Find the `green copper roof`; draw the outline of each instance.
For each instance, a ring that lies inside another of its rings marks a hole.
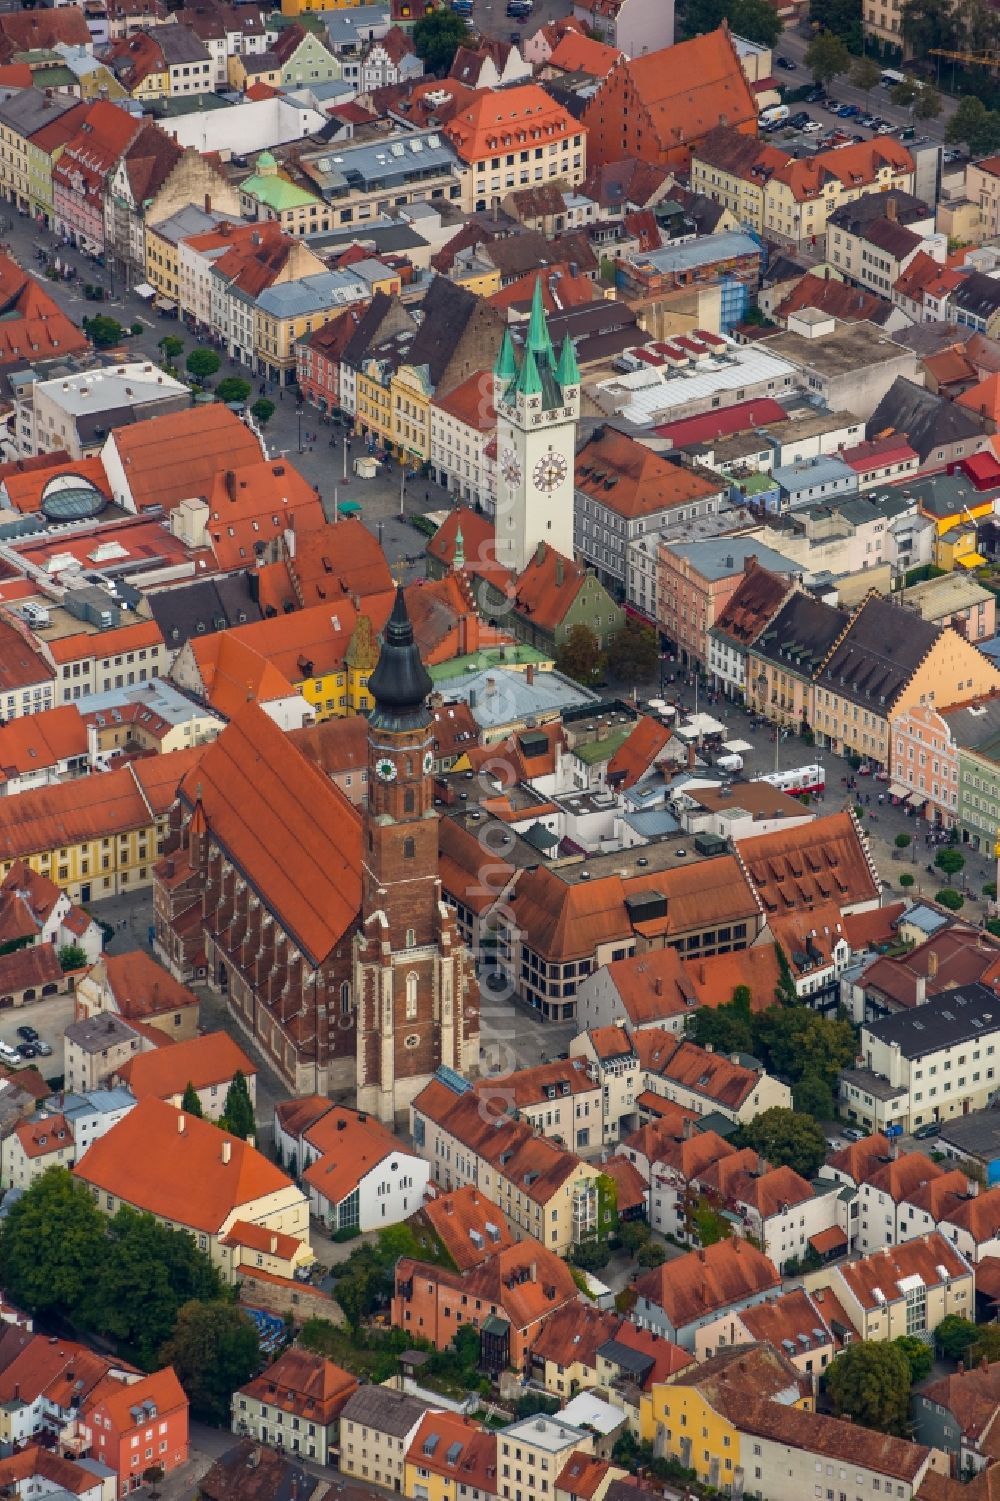
[[[530,345],[525,352],[523,361],[514,386],[514,393],[525,395],[540,395],[542,391],[542,385],[535,356]]]
[[[513,343],[508,328],[504,328],[501,344],[494,367],[494,374],[500,381],[509,382],[515,378],[517,373],[517,366]]]
[[[539,275],[535,281],[527,339],[527,348],[537,357],[552,359],[553,352],[545,315],[542,291],[541,277]]]
[[[562,388],[580,384],[580,376],[573,343],[567,332],[564,338],[561,348],[556,373],[557,380]]]
[[[463,568],[465,559],[464,552],[464,538],[460,524],[456,530],[453,559],[455,569]]]

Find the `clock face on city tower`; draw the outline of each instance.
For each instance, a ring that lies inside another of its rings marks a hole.
[[[384,781],[389,782],[395,779],[397,774],[397,769],[395,764],[390,758],[381,758],[376,763],[375,770],[380,779]]]
[[[551,452],[542,457],[535,465],[532,474],[534,484],[537,489],[550,494],[565,480],[568,470],[567,462],[562,455]]]
[[[509,447],[504,449],[501,458],[502,473],[510,486],[517,486],[521,481],[521,470],[515,450]]]

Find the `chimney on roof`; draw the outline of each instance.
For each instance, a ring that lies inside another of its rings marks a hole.
[[[178,1134],[183,1136],[186,1126],[186,1117],[183,1113],[179,1113],[177,1122],[178,1126]]]
[[[529,1280],[533,1283],[537,1283],[537,1263],[533,1261],[530,1266],[530,1271]]]
[[[654,993],[658,996],[662,996],[663,992],[663,984],[661,975],[656,975],[653,981],[653,987]]]
[[[687,747],[687,766],[688,770],[693,770],[696,762],[696,750],[693,743],[689,743]]]
[[[887,219],[893,222],[897,222],[898,212],[898,206],[894,196],[888,195],[885,205],[885,215]]]
[[[212,211],[212,202],[210,194],[206,193],[204,197],[204,210],[206,214],[210,214]]]
[[[690,1115],[685,1115],[682,1128],[683,1138],[686,1141],[692,1139],[694,1133],[695,1123],[694,1118]]]
[[[229,1139],[223,1141],[222,1146],[222,1160],[223,1164],[229,1164],[231,1160],[232,1150],[232,1143]]]
[[[445,1201],[445,1213],[450,1216],[453,1212],[453,1202],[450,1198]]]
[[[272,1255],[277,1253],[278,1239],[276,1234],[272,1234],[270,1238],[270,1250]]]
[[[564,565],[562,557],[560,556],[556,558],[555,573],[555,580],[557,588],[562,588],[564,581]]]
[[[923,976],[917,976],[915,983],[915,993],[916,1005],[920,1006],[924,1004],[926,1000],[926,978]]]
[[[536,547],[535,558],[536,563],[543,563],[546,553],[546,545],[544,541],[539,541]]]
[[[528,663],[526,667],[526,683],[528,686],[532,686],[534,682],[534,666],[532,663]]]
[[[939,963],[939,957],[936,951],[931,951],[928,955],[928,979],[933,980],[937,978]]]

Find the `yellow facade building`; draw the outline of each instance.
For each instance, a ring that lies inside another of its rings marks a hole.
[[[152,866],[160,856],[167,833],[168,816],[180,778],[198,761],[204,747],[200,746],[131,762],[122,769],[28,790],[15,798],[0,800],[0,876],[5,877],[18,858],[59,885],[76,904],[127,893],[152,884]]]
[[[430,460],[430,406],[433,390],[426,367],[418,368],[411,365],[402,365],[393,375],[390,382],[391,422],[391,440],[394,448],[405,462],[418,466]]]
[[[387,363],[370,357],[362,360],[356,376],[356,429],[387,447],[393,443],[393,404],[391,388],[392,372]]]

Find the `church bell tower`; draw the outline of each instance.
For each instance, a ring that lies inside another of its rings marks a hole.
[[[438,869],[438,815],[433,801],[434,723],[427,701],[432,685],[419,653],[401,587],[384,633],[379,659],[367,685],[374,704],[368,731],[368,802],[363,834],[362,925],[355,941],[353,989],[357,1005],[357,1106],[389,1123],[401,1113],[441,1064],[466,1072],[478,1064],[478,996],[473,961],[457,933],[454,914],[443,900]]]

